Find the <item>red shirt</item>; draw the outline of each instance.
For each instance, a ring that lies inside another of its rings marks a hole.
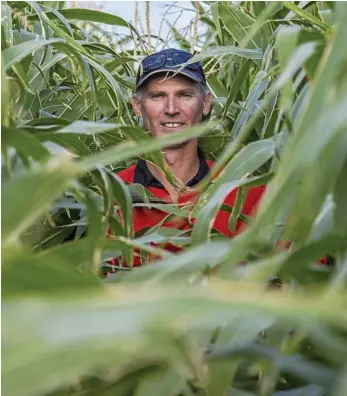
[[[149,171],[145,161],[141,160],[138,163],[118,173],[118,175],[124,182],[131,183],[139,183],[143,185],[155,196],[169,203],[171,202],[170,197],[167,191],[161,184]],[[134,227],[134,232],[137,233],[142,230],[145,230],[154,226],[164,219],[168,214],[157,209],[141,208],[137,207],[133,209]],[[245,225],[240,219],[237,222],[234,233],[229,230],[228,224],[230,213],[224,210],[220,210],[215,219],[213,226],[217,231],[227,236],[232,237],[242,231]],[[259,187],[250,187],[241,212],[247,216],[255,215],[256,210],[262,196],[265,191],[265,186]],[[198,174],[186,185],[191,187],[199,182],[206,175],[213,164],[213,161],[207,160],[200,156],[200,168]],[[185,230],[192,227],[183,219],[177,219],[163,223],[163,227],[168,227]],[[195,203],[199,197],[193,194],[187,194],[178,198],[178,204],[185,203],[183,204]],[[237,191],[236,187],[226,198],[224,203],[229,206],[234,206]],[[172,251],[182,250],[173,244],[167,244],[165,249]],[[140,257],[135,255],[133,266],[141,266]],[[111,262],[116,265],[117,259]],[[193,224],[195,219],[192,219]]]

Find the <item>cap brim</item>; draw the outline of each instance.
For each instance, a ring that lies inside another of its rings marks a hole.
[[[139,82],[136,86],[136,90],[137,89],[152,76],[159,73],[166,72],[170,72],[186,76],[187,77],[196,82],[204,84],[204,82],[200,79],[193,73],[191,73],[188,71],[184,70],[177,72],[177,70],[175,70],[168,68],[164,68],[160,69],[153,71],[145,76],[142,80],[141,78]]]

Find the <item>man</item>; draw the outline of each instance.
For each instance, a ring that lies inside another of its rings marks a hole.
[[[212,96],[208,90],[202,66],[199,62],[188,65],[174,75],[177,70],[193,56],[187,52],[175,49],[166,49],[153,54],[144,59],[139,68],[136,83],[136,92],[133,98],[132,103],[135,114],[143,120],[143,125],[146,131],[150,131],[153,137],[160,137],[198,124],[211,112]],[[164,158],[169,169],[188,189],[198,184],[208,173],[214,162],[205,159],[203,155],[198,148],[198,139],[194,139],[168,147],[164,148]],[[178,191],[168,182],[163,173],[150,163],[140,159],[136,164],[118,173],[122,180],[128,183],[139,183],[145,187],[157,197],[168,202],[183,203],[187,204],[196,201],[197,197],[186,191]],[[164,220],[168,213],[157,210],[146,208],[134,208],[134,233],[141,233]],[[249,190],[242,212],[247,215],[252,215],[264,191],[264,187],[249,188]],[[215,219],[214,228],[221,233],[228,236],[234,235],[228,228],[228,221],[230,213],[221,210]],[[185,220],[175,219],[170,221],[164,222],[163,226],[189,230],[190,226]],[[233,207],[237,190],[233,190],[224,202]],[[140,257],[136,254],[133,265],[137,266],[141,265]],[[165,248],[172,251],[181,250],[169,243]],[[235,233],[240,232],[243,224],[238,220]],[[117,264],[117,260],[113,260],[113,264]]]
[[[212,96],[208,90],[203,70],[201,64],[197,62],[186,66],[175,75],[181,64],[185,63],[193,56],[185,51],[173,49],[168,49],[152,54],[143,60],[139,69],[136,82],[136,91],[132,102],[134,110],[137,116],[143,119],[144,128],[151,133],[153,137],[162,136],[200,123],[204,117],[208,115],[211,109]],[[164,201],[170,203],[175,202],[179,204],[194,204],[198,198],[193,192],[188,191],[201,181],[208,174],[213,162],[204,158],[203,154],[198,150],[198,139],[192,139],[183,143],[164,148],[164,158],[168,167],[178,180],[186,186],[185,190],[177,191],[167,180],[164,174],[150,163],[140,160],[134,165],[118,173],[122,180],[128,183],[138,183],[144,186],[154,195]],[[165,221],[167,213],[159,210],[135,207],[134,212],[134,232],[138,235],[161,222],[162,226],[185,230],[189,230],[191,226],[185,219],[176,219]],[[228,225],[230,213],[220,210],[215,219],[213,228],[225,235],[231,237],[241,232],[245,225],[239,219],[236,225],[235,232],[230,231]],[[265,190],[265,186],[249,188],[242,211],[246,215],[254,215]],[[227,206],[233,206],[236,198],[237,189],[233,189],[224,202]],[[137,251],[133,263],[135,267],[143,264]],[[164,248],[174,252],[182,249],[170,243]],[[318,262],[325,264],[331,264],[329,257],[323,257]],[[118,259],[109,260],[109,264],[119,266]],[[194,219],[189,220],[194,224]]]

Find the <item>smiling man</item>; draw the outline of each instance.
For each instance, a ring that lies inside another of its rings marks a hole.
[[[136,94],[133,98],[133,107],[137,116],[142,118],[145,130],[150,131],[153,137],[158,137],[193,126],[201,122],[203,116],[207,116],[211,110],[212,94],[207,90],[205,77],[200,63],[191,64],[185,67],[180,74],[167,78],[172,72],[177,70],[180,64],[186,62],[191,58],[190,54],[180,50],[168,49],[145,58],[138,73]],[[194,182],[190,181],[197,175],[201,164],[198,154],[198,139],[187,141],[164,149],[164,157],[170,171],[185,185],[192,186]],[[150,164],[139,163],[144,168],[148,167],[149,172],[167,189],[173,201],[178,199],[178,193],[167,181],[162,172]]]
[[[132,103],[136,115],[142,119],[145,130],[150,132],[153,137],[160,137],[198,124],[211,112],[212,96],[207,87],[202,65],[198,62],[187,65],[174,75],[177,70],[193,56],[187,52],[175,49],[167,49],[148,56],[142,61],[138,73],[136,84],[136,91]],[[198,147],[198,139],[194,138],[188,141],[164,148],[164,159],[169,169],[185,187],[180,191],[174,188],[167,180],[164,174],[156,167],[144,160],[140,160],[134,165],[117,174],[127,183],[139,183],[148,189],[152,194],[166,202],[176,202],[180,204],[194,204],[197,198],[189,189],[195,186],[208,174],[213,162],[205,159]],[[134,212],[134,231],[138,235],[161,222],[164,227],[170,227],[184,230],[192,227],[185,219],[176,219],[165,221],[167,213],[154,209],[135,207]],[[242,212],[247,215],[252,215],[264,191],[263,186],[249,189]],[[229,230],[228,223],[230,213],[222,210],[217,214],[213,227],[219,232],[227,236],[235,235]],[[237,191],[233,190],[224,202],[233,207]],[[239,220],[236,226],[235,233],[240,232],[243,223]],[[133,266],[142,265],[138,254],[134,260]],[[175,246],[168,244],[166,248],[172,251],[180,250]],[[119,263],[115,259],[114,264]]]
[[[163,136],[200,123],[204,117],[208,115],[211,109],[212,95],[208,90],[203,70],[201,64],[197,62],[186,66],[176,73],[179,68],[193,56],[185,51],[173,49],[168,49],[153,54],[144,59],[140,66],[136,83],[136,92],[133,98],[133,107],[137,116],[142,118],[145,130],[150,132],[153,137]],[[173,202],[186,205],[194,205],[198,198],[193,190],[188,190],[197,184],[206,176],[213,165],[213,161],[205,159],[198,147],[198,140],[194,138],[190,140],[164,149],[164,158],[169,169],[185,187],[180,192],[168,182],[163,173],[150,163],[144,160],[140,160],[134,165],[117,174],[126,183],[138,183],[144,186],[155,196],[168,203]],[[149,229],[157,225],[189,231],[195,219],[168,218],[168,213],[156,209],[145,207],[133,207],[135,236],[141,235]],[[229,228],[230,212],[221,209],[214,220],[213,228],[220,233],[231,237],[243,231],[245,225],[241,220],[237,221],[235,228],[232,232]],[[259,202],[265,190],[265,186],[249,188],[242,210],[243,215],[255,215]],[[225,199],[224,204],[232,207],[235,203],[237,189],[233,189]],[[122,265],[118,259],[108,260],[109,265],[104,275],[114,272],[116,266]],[[169,242],[164,248],[173,252],[181,251],[181,248]],[[135,251],[133,266],[142,266],[140,255]],[[319,262],[327,264],[328,260],[325,256]],[[127,266],[131,263],[123,263]]]

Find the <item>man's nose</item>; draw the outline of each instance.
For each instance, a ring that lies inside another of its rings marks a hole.
[[[177,102],[175,97],[171,97],[167,98],[165,109],[165,113],[169,115],[174,115],[178,113],[179,113],[179,107],[177,106]]]

